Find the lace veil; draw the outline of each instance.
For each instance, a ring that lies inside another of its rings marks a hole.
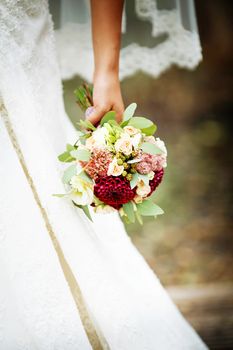
[[[163,72],[174,64],[180,67],[190,69],[194,69],[198,64],[202,58],[201,49],[197,26],[194,4],[193,0],[126,0],[125,3],[122,24],[122,43],[120,63],[120,78],[121,80],[133,74],[138,71],[142,71],[156,78]],[[63,79],[69,79],[77,75],[89,81],[92,81],[93,65],[93,60],[91,34],[90,11],[89,0],[59,0],[61,1],[50,0],[50,8],[55,23],[57,48],[62,76]]]

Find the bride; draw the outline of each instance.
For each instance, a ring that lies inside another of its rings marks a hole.
[[[63,192],[60,176],[62,171],[56,157],[62,150],[67,140],[75,139],[75,132],[64,111],[60,74],[56,58],[53,28],[46,0],[1,0],[0,5],[1,18],[0,27],[0,92],[1,96],[0,119],[0,290],[0,349],[5,350],[68,350],[105,349],[128,350],[191,350],[206,349],[205,345],[175,307],[156,277],[132,244],[116,214],[95,216],[93,224],[68,202],[58,200],[50,194]],[[92,0],[92,22],[95,65],[94,78],[94,112],[89,118],[96,124],[107,110],[115,109],[120,119],[124,107],[118,77],[118,67],[120,40],[120,27],[123,1]]]

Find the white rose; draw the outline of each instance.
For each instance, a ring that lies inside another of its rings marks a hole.
[[[130,136],[136,135],[137,134],[141,132],[136,128],[132,126],[126,126],[123,128],[126,133]]]
[[[134,149],[138,149],[139,147],[140,141],[141,143],[142,135],[139,133],[137,134],[132,137],[131,136],[131,141],[134,148]]]
[[[137,195],[138,195],[142,197],[146,197],[151,191],[151,189],[149,185],[145,184],[143,180],[139,180],[137,184],[137,188],[136,191]]]
[[[105,147],[106,145],[106,136],[108,135],[108,131],[105,127],[101,127],[96,129],[89,138],[86,139],[85,147],[91,151],[95,148]]]
[[[90,183],[85,181],[77,175],[76,175],[71,178],[70,182],[71,188],[72,186],[72,191],[69,196],[76,204],[81,205],[88,205],[92,203],[93,201],[93,185]]]
[[[132,141],[130,136],[126,133],[122,133],[121,137],[117,140],[115,144],[115,148],[117,152],[121,152],[125,154],[126,155],[130,155],[132,152]]]
[[[120,176],[124,170],[124,166],[122,165],[118,165],[117,162],[117,158],[115,157],[109,165],[109,166],[107,174],[109,176],[113,175],[114,176]]]
[[[94,136],[90,136],[90,137],[86,139],[86,141],[85,145],[88,150],[92,151],[94,147],[95,148],[96,146],[96,142],[94,138],[92,137]]]

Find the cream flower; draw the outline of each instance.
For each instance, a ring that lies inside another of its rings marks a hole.
[[[109,176],[114,175],[112,176],[117,176],[121,175],[124,170],[124,166],[122,165],[118,165],[116,156],[109,165],[108,171],[107,174]]]
[[[77,204],[80,205],[88,205],[92,203],[93,201],[93,185],[90,183],[84,180],[77,175],[76,175],[71,178],[70,183],[70,184],[72,188],[72,192],[70,194],[71,199]]]
[[[137,134],[141,132],[136,128],[132,126],[126,126],[123,128],[126,133],[130,136],[136,135]]]
[[[155,174],[152,170],[151,172],[147,174],[149,178],[149,180],[152,180],[154,177]]]
[[[126,155],[130,155],[132,152],[132,141],[130,136],[126,133],[122,133],[121,137],[117,140],[115,144],[115,148],[117,152],[121,152],[125,154]]]
[[[137,188],[136,191],[137,195],[141,196],[142,197],[146,197],[151,191],[151,189],[149,185],[145,184],[143,180],[140,179],[137,184]]]
[[[134,201],[136,204],[142,203],[143,199],[143,197],[137,194],[136,196],[135,194]]]
[[[92,134],[92,136],[87,139],[85,145],[88,149],[93,150],[93,148],[97,148],[101,147],[106,146],[106,136],[108,135],[108,131],[107,128],[103,127],[99,128],[97,128]]]

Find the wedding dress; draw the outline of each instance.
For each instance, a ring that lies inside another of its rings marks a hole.
[[[71,350],[102,349],[127,350],[193,350],[206,349],[205,345],[179,312],[168,296],[157,278],[131,243],[117,214],[95,215],[93,224],[77,209],[67,202],[52,196],[52,194],[62,192],[63,188],[60,178],[62,170],[56,156],[62,151],[67,140],[75,140],[75,131],[64,112],[60,75],[55,53],[53,28],[46,1],[42,0],[1,0],[0,5],[0,91],[1,95],[0,124],[0,325],[0,350]]]

